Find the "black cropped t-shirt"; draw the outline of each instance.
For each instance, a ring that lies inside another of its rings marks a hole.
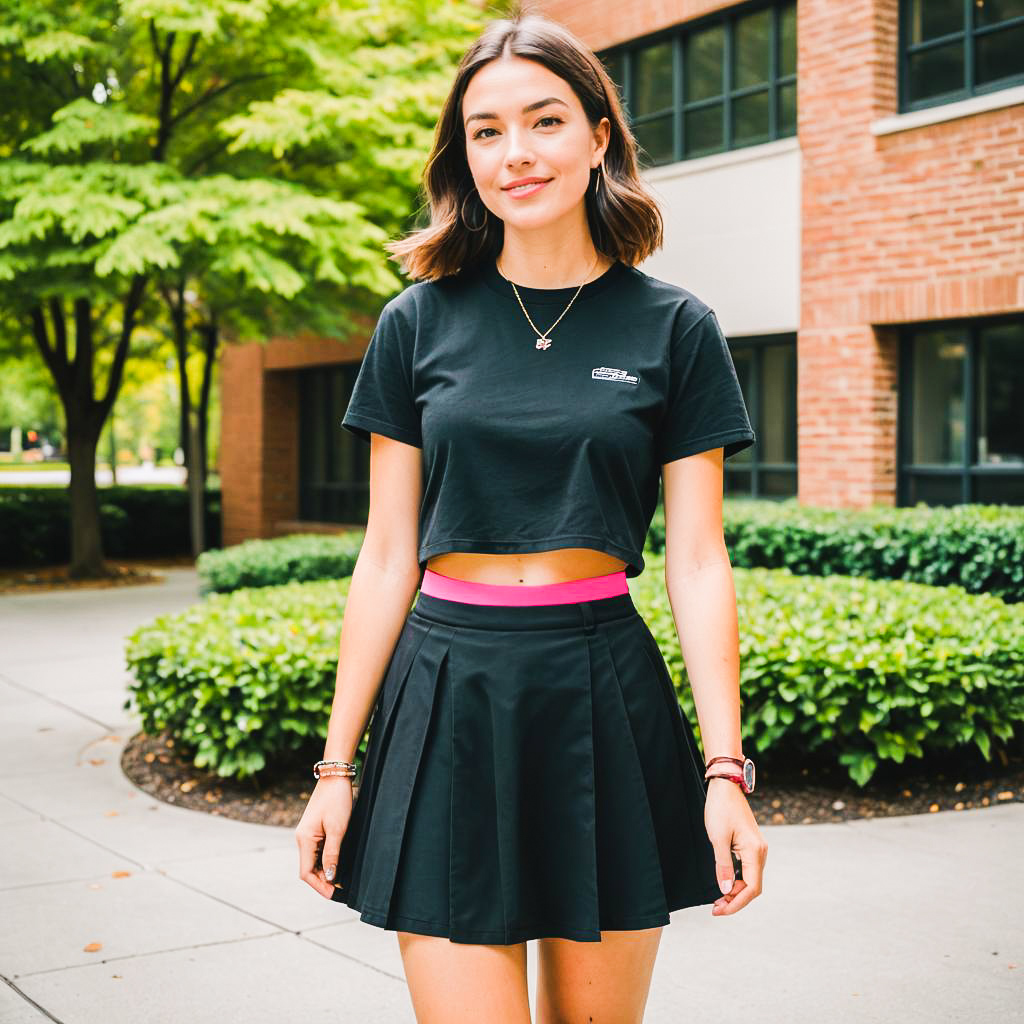
[[[422,449],[424,486],[419,515],[419,564],[442,552],[517,553],[581,546],[606,552],[627,562],[626,577],[637,577],[644,569],[643,547],[658,498],[662,464],[720,446],[726,458],[756,441],[731,356],[713,309],[684,288],[661,281],[620,261],[583,287],[569,311],[550,333],[550,347],[537,349],[537,336],[493,260],[436,281],[413,283],[384,306],[358,373],[341,425],[368,442],[373,431]],[[577,288],[540,289],[516,286],[536,326],[547,332]]]

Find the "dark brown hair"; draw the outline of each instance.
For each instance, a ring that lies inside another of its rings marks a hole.
[[[593,168],[585,199],[587,221],[596,250],[633,266],[643,261],[663,244],[663,219],[655,201],[639,176],[636,155],[637,145],[623,113],[617,89],[595,54],[563,25],[540,15],[517,12],[510,18],[491,21],[462,58],[435,132],[434,144],[422,178],[430,213],[430,224],[384,246],[414,280],[435,280],[498,255],[503,243],[504,223],[485,207],[475,188],[466,153],[466,142],[461,110],[464,95],[472,76],[490,61],[510,56],[534,60],[567,82],[578,98],[593,130],[604,116],[610,120],[610,136],[604,159],[604,174]],[[463,217],[481,228],[471,231]]]

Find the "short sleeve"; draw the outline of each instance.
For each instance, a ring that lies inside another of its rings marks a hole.
[[[410,361],[406,354],[411,351],[411,339],[405,320],[390,301],[383,309],[362,360],[341,425],[368,443],[372,431],[422,448],[420,417],[415,402]]]
[[[659,433],[658,449],[660,464],[719,447],[724,447],[724,459],[754,444],[756,437],[752,428],[729,347],[713,310],[709,310],[672,343],[670,376],[665,410]]]

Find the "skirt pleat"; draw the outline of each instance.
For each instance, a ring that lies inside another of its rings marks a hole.
[[[386,928],[445,936],[453,941],[507,944],[545,936],[599,942],[603,930],[647,928],[667,924],[671,910],[712,902],[719,897],[713,851],[702,820],[706,791],[699,751],[653,636],[627,594],[574,605],[485,607],[421,595],[405,622],[374,707],[360,784],[342,843],[333,898],[359,911],[362,920]]]

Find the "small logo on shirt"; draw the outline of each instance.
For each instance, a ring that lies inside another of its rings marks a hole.
[[[632,384],[638,384],[638,377],[635,375],[631,375],[625,370],[605,366],[601,366],[592,369],[592,379],[619,381]]]

